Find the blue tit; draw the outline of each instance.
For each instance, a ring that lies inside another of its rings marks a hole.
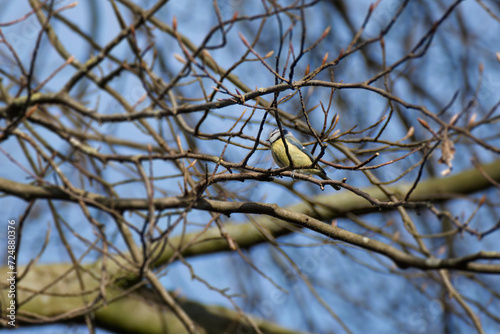
[[[311,166],[315,159],[311,153],[296,139],[290,131],[283,129],[284,140],[286,140],[289,154],[292,159],[294,167],[307,167]],[[270,134],[268,139],[271,145],[271,151],[274,160],[279,167],[288,167],[290,164],[281,135],[280,130],[276,127]],[[299,172],[307,174],[316,174],[324,180],[331,180],[323,169],[318,164],[313,168],[300,169]],[[331,184],[334,189],[340,190],[340,186]]]

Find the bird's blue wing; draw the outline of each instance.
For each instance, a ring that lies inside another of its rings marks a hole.
[[[287,142],[291,144],[303,152],[311,159],[311,163],[315,160],[314,156],[303,146],[301,142],[297,140],[294,136],[286,136]]]

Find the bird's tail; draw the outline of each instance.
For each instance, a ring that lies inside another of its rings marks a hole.
[[[317,175],[319,176],[324,180],[333,180],[327,176],[326,172],[322,169],[320,169],[321,173]],[[330,184],[335,190],[339,191],[342,188],[339,186],[334,184]]]

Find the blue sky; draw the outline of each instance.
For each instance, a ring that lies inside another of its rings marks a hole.
[[[398,333],[434,332],[440,329],[443,313],[436,301],[423,296],[418,289],[439,295],[439,285],[427,285],[422,277],[422,286],[412,285],[405,276],[419,277],[422,273],[417,270],[398,271],[398,275],[388,275],[393,262],[348,246],[335,244],[302,248],[282,246],[317,287],[318,292],[337,314],[355,332],[387,333],[395,330],[397,322],[387,322],[395,308],[399,319],[409,318],[406,328],[396,328]],[[468,40],[464,51],[460,38],[452,39],[443,47],[447,35],[456,33],[457,16],[453,16],[442,26],[425,58],[412,62],[410,68],[403,66],[395,72],[410,73],[414,80],[435,88],[433,98],[426,98],[413,92],[412,82],[400,77],[394,87],[394,93],[410,102],[424,105],[436,112],[449,101],[457,89],[461,88],[459,97],[451,112],[457,112],[466,104],[475,87],[462,88],[463,73],[452,69],[466,63],[470,82],[479,80],[479,63],[485,67],[478,108],[488,110],[498,98],[500,66],[496,59],[494,46],[500,45],[498,26],[474,1],[464,1],[459,11],[466,26],[481,38]],[[311,294],[304,283],[295,285],[277,263],[282,257],[265,244],[251,249],[247,254],[255,264],[291,293],[285,296],[268,281],[251,270],[238,255],[226,253],[190,258],[189,263],[200,276],[220,289],[229,288],[231,293],[240,293],[242,288],[257,297],[255,301],[236,297],[240,306],[284,326],[305,330],[310,326],[304,319],[311,318],[318,332],[341,332],[341,328]],[[191,1],[170,1],[156,16],[169,24],[176,16],[179,31],[198,44],[213,24],[211,2]],[[374,93],[360,90],[343,90],[336,93],[342,101],[335,106],[340,116],[340,129],[348,129],[359,123],[371,124],[388,111],[387,101]],[[115,37],[119,27],[108,2],[81,2],[62,13],[87,32],[98,31],[96,42],[103,46]],[[411,32],[419,36],[425,30],[426,25],[406,22],[418,22],[427,11],[433,12],[432,18],[437,19],[443,10],[438,3],[423,1],[427,5],[411,4],[386,38],[387,62],[392,63],[404,55],[408,50],[399,37]],[[179,291],[183,296],[203,302],[231,307],[227,300],[198,282],[192,281],[188,269],[178,261],[170,266],[162,281],[168,289]],[[308,11],[306,16],[309,34],[319,37],[326,25],[332,25],[332,32],[318,48],[334,57],[348,44],[353,34],[340,21],[341,17],[325,17],[326,13]],[[2,29],[6,37],[18,52],[24,65],[28,66],[40,26],[33,16],[21,23]],[[256,199],[285,206],[301,200],[272,184],[234,184],[225,185],[231,190],[240,189]],[[51,216],[40,205],[31,215],[24,228],[38,232],[23,234],[23,245],[42,245],[48,225],[54,228]],[[345,82],[360,82],[373,75],[361,55],[354,55],[336,67],[336,77]],[[375,36],[394,14],[399,1],[381,1],[362,37],[367,38]],[[37,78],[47,78],[63,61],[45,40],[36,64]],[[92,124],[98,131],[144,143],[149,141],[138,126],[118,124]],[[256,72],[251,62],[235,72],[249,87],[264,87],[273,85],[274,77],[264,70]],[[91,236],[93,230],[76,206],[59,203],[58,212],[83,235]],[[145,92],[143,86],[134,76],[124,75],[122,80],[116,80],[111,83],[133,105]],[[85,63],[90,49],[59,23],[54,23],[60,38],[78,60]],[[228,36],[228,48],[210,53],[221,64],[229,64],[246,50],[235,31]],[[86,99],[89,107],[104,113],[120,113],[120,107],[111,98],[94,87]],[[26,2],[0,1],[0,22],[6,22],[22,16],[29,10]],[[31,177],[4,155],[0,153],[0,176],[27,183]],[[228,129],[243,111],[243,106],[232,106],[217,112],[226,116],[217,123],[207,123],[201,130],[208,132],[215,126]],[[19,328],[18,333],[85,333],[86,327],[55,325],[32,328]],[[55,232],[42,259],[43,264],[68,261]],[[488,296],[488,292],[462,277],[457,277],[454,282],[459,291],[469,297]],[[237,10],[244,10],[247,15],[260,9],[243,4],[240,0],[220,1],[222,15],[227,19]],[[347,5],[349,15],[357,28],[363,20],[370,1],[355,1]],[[18,199],[7,197],[1,199],[5,217],[18,218],[26,204]],[[480,242],[465,234],[466,254],[479,249],[499,250],[495,237]],[[369,184],[357,172],[327,170],[330,176],[340,179],[346,176],[352,185],[361,187]],[[76,70],[68,66],[46,85],[46,91],[57,91]],[[157,48],[169,56],[181,52],[172,40],[158,34],[155,40]],[[102,175],[111,182],[117,182],[127,177],[121,165],[110,163]],[[2,143],[2,148],[22,165],[26,162],[17,142],[11,139]],[[269,151],[257,151],[250,161],[252,165],[265,168],[273,167]],[[313,232],[305,236],[291,235],[278,239],[283,243],[308,244],[318,238]],[[141,197],[146,191],[134,183],[120,186],[122,196]],[[70,146],[46,130],[42,135],[62,152],[69,152]],[[328,90],[310,90],[310,107],[328,99]],[[246,152],[231,145],[224,156],[228,161],[239,162]],[[383,170],[378,177],[388,181],[406,168],[407,160],[391,170]],[[36,247],[22,247],[20,263],[25,265],[41,249]],[[131,60],[129,48],[125,40],[112,51],[113,55]],[[385,134],[387,140],[395,140],[405,136],[404,128],[396,125]],[[224,147],[224,142],[212,142],[209,147],[204,144],[205,153],[218,156]],[[455,172],[472,167],[467,156],[455,159]],[[457,202],[447,205],[448,211],[468,213],[467,203]],[[317,195],[319,190],[304,183],[295,186],[305,194]],[[499,158],[480,148],[475,153],[486,162]],[[385,225],[387,216],[373,214],[361,217],[372,222],[380,218],[380,225]],[[167,162],[154,163],[155,176],[170,167]],[[439,221],[431,215],[428,228],[432,231],[440,231]],[[189,216],[194,223],[203,223],[208,214],[199,213]],[[112,62],[104,61],[99,70],[107,74],[114,69]],[[338,219],[339,226],[361,233],[345,219]],[[293,99],[279,106],[291,110],[298,108],[297,100]],[[12,67],[12,57],[1,56],[0,67]],[[77,253],[86,249],[77,239],[69,237]],[[487,332],[499,329],[485,317],[483,326]],[[416,132],[423,137],[429,134],[413,119]],[[306,303],[309,307],[303,311],[308,317],[302,317],[295,305]],[[311,119],[314,126],[319,127],[322,122],[320,115],[314,114]],[[258,130],[258,122],[245,129],[254,137]],[[137,154],[138,150],[122,147],[121,154]],[[244,215],[233,215],[232,221],[248,222]],[[478,224],[490,219],[488,212],[482,212]],[[334,294],[329,286],[337,286],[346,295]],[[276,31],[262,38],[275,43]],[[116,247],[125,248],[121,238],[115,237]],[[174,143],[174,134],[165,133],[166,141]],[[91,4],[99,8],[96,16],[91,17]],[[498,284],[498,277],[486,277],[485,281]],[[380,54],[373,45],[375,61],[380,62]],[[72,167],[62,165],[68,175],[73,174]],[[139,225],[143,222],[136,216],[130,220]],[[404,230],[397,218],[394,228]],[[465,333],[462,324],[454,324],[460,332]],[[182,65],[174,60],[173,68],[179,70]],[[194,123],[201,115],[193,114],[190,120]],[[416,174],[411,174],[402,180],[412,181]],[[261,120],[262,113],[257,110],[255,120]],[[100,147],[103,153],[112,152],[106,147]],[[276,44],[269,43],[269,50],[276,49]],[[243,282],[245,277],[250,279],[241,286],[235,282]],[[499,303],[490,306],[497,312]],[[154,2],[142,2],[146,8]],[[271,30],[277,25],[270,19]],[[294,42],[301,36],[297,30]],[[272,130],[269,123],[264,131]],[[491,142],[498,145],[498,137]],[[73,93],[83,88],[76,86]],[[487,196],[496,196],[492,190]],[[367,306],[365,300],[374,301]],[[59,6],[70,4],[62,1]]]

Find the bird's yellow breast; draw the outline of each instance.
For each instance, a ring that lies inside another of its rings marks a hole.
[[[288,157],[282,139],[277,139],[271,146],[271,151],[274,159],[278,166],[285,167],[290,165]],[[298,148],[292,144],[288,144],[287,147],[293,162],[294,167],[306,167],[311,166],[312,162],[308,155],[303,152]]]

